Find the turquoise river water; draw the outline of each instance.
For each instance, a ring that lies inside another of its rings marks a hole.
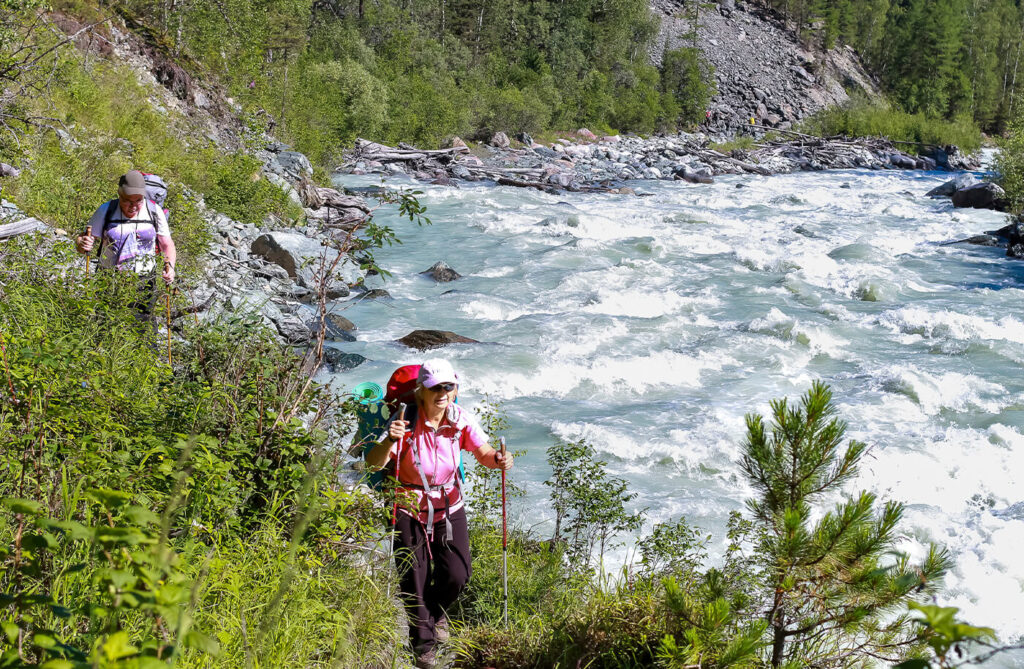
[[[393,341],[416,328],[451,330],[482,342],[433,352],[450,358],[464,380],[459,402],[474,407],[486,396],[499,401],[513,422],[506,434],[511,447],[528,451],[517,463],[515,477],[529,492],[513,511],[519,523],[542,532],[552,516],[547,501],[545,449],[559,439],[589,438],[614,474],[628,479],[650,526],[682,516],[714,534],[713,549],[721,552],[725,519],[751,494],[736,465],[746,412],[767,413],[771,398],[800,396],[816,378],[830,384],[850,437],[865,441],[871,450],[851,490],[865,488],[907,505],[901,549],[920,557],[928,540],[946,544],[958,559],[942,603],[961,607],[967,620],[996,627],[1006,642],[1024,634],[1024,376],[1019,372],[1024,359],[1024,262],[1006,259],[1000,249],[939,243],[1003,226],[1002,214],[953,208],[923,194],[950,177],[941,172],[837,171],[763,177],[725,176],[712,185],[640,181],[636,189],[653,195],[559,194],[475,184],[454,188],[418,186],[433,224],[423,228],[381,210],[377,220],[392,226],[405,244],[378,253],[378,260],[394,275],[385,285],[396,299],[338,304],[360,330],[346,349],[371,360],[330,380],[343,389],[368,379],[382,384],[394,367],[427,358]],[[417,274],[442,259],[465,277],[440,285]],[[377,178],[342,176],[337,183],[352,186],[379,185]],[[1009,656],[990,666],[1018,666]],[[389,188],[414,185],[392,178]],[[625,547],[616,559],[631,559]]]

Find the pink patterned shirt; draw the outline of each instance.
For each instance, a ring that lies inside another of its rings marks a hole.
[[[450,404],[438,429],[427,425],[422,411],[418,411],[417,421],[411,433],[407,431],[400,447],[401,458],[398,467],[398,479],[415,496],[421,522],[426,523],[428,513],[427,496],[423,488],[421,476],[414,459],[414,447],[418,452],[423,472],[431,486],[454,483],[461,459],[460,450],[472,452],[487,444],[488,438],[475,417],[455,404]],[[431,490],[429,496],[434,508],[435,524],[445,517],[446,496],[444,490]],[[447,492],[448,512],[452,513],[462,508],[463,502],[460,486],[455,485]],[[390,455],[391,460],[396,457],[397,444]],[[403,512],[412,515],[412,510],[400,507]]]

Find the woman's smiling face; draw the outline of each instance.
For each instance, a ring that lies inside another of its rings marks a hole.
[[[429,388],[424,388],[424,394],[423,398],[425,406],[441,411],[445,410],[452,401],[457,387],[455,384],[447,383],[442,383]]]

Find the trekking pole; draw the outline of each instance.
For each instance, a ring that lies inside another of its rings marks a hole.
[[[507,540],[507,522],[506,499],[506,469],[501,469],[501,478],[502,512],[503,541],[502,543],[503,553],[503,614],[505,627],[508,628],[508,568],[507,559],[508,555]],[[506,455],[506,443],[503,435],[499,440],[500,449],[503,465]]]
[[[172,365],[171,344],[171,293],[168,289],[165,295],[166,299],[166,313],[167,335],[167,350],[168,366]]]
[[[387,550],[387,559],[390,564],[393,555],[394,549],[394,534],[397,523],[398,492],[396,487],[395,494],[395,499],[391,521],[392,535],[388,537]],[[404,415],[406,408],[406,403],[399,403],[397,407],[395,420],[404,420]],[[396,461],[400,461],[401,453],[401,443],[399,446]],[[388,597],[390,600],[390,588],[391,582],[389,578],[387,592]],[[396,476],[397,474],[397,463],[396,465]]]
[[[85,261],[85,279],[88,280],[90,273],[90,252],[86,252],[84,255]],[[83,234],[86,235],[90,234],[90,228],[91,227],[87,226]]]

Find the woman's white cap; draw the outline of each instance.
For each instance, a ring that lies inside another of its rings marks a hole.
[[[458,378],[452,366],[447,360],[441,359],[434,359],[423,362],[419,371],[417,380],[418,384],[426,388],[431,388],[443,383],[458,383]]]

